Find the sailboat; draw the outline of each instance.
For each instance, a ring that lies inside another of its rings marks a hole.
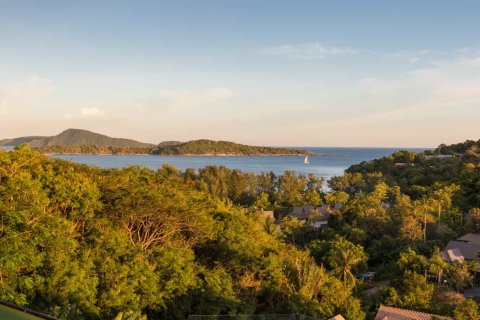
[[[304,164],[309,164],[310,163],[308,157],[308,156],[307,154],[304,160]]]

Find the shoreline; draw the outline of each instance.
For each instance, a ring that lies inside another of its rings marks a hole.
[[[324,157],[341,156],[345,156],[338,154],[280,154],[186,154],[178,155],[146,154],[133,154],[111,153],[41,153],[47,155],[72,155],[79,156],[77,155],[88,156],[153,156],[176,157],[241,157],[264,156],[280,156],[278,157],[291,156],[301,157],[303,156]]]

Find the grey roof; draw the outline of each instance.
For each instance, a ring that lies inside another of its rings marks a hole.
[[[450,254],[458,258],[462,257],[466,260],[479,260],[477,255],[480,251],[480,244],[474,243],[470,243],[459,241],[453,240],[455,241],[450,241],[442,252],[442,255],[445,261],[452,262],[459,262],[457,261],[449,261]]]
[[[466,242],[480,244],[480,234],[478,233],[469,233],[465,235],[457,239],[457,240]]]
[[[465,256],[464,258],[463,254],[459,248],[455,248],[453,249],[446,249],[441,252],[442,257],[446,262],[455,263],[460,263],[464,261],[465,260]]]
[[[292,211],[288,216],[297,218],[299,220],[307,220],[309,214],[312,210],[316,209],[322,215],[316,220],[327,220],[330,215],[332,210],[328,205],[325,204],[321,206],[304,205],[302,206],[297,206],[295,205]]]

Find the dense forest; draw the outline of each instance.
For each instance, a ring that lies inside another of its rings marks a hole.
[[[55,145],[40,147],[34,147],[37,151],[48,154],[122,154],[126,155],[133,154],[164,155],[183,155],[190,156],[194,155],[209,156],[220,156],[237,155],[241,156],[256,155],[304,155],[313,153],[303,150],[268,147],[251,146],[224,141],[216,141],[201,139],[203,140],[196,140],[183,143],[179,142],[166,142],[153,147],[119,147],[104,145]]]
[[[480,211],[474,195],[480,191],[478,162],[475,154],[452,146],[452,158],[438,158],[447,146],[422,154],[399,152],[391,156],[350,167],[344,176],[331,178],[328,190],[321,179],[288,171],[279,177],[271,173],[253,174],[221,167],[209,167],[181,172],[168,164],[154,171],[139,166],[120,169],[101,169],[50,158],[22,145],[11,152],[0,151],[0,299],[42,311],[63,319],[186,319],[189,314],[247,314],[300,313],[323,319],[340,313],[347,319],[371,319],[380,304],[450,316],[456,319],[480,319],[478,303],[463,297],[463,291],[476,283],[477,262],[448,264],[441,258],[440,251],[447,242],[475,229],[480,222]],[[323,203],[333,207],[328,229],[322,231],[286,215],[294,205]],[[374,281],[359,280],[358,275],[367,271],[375,272]],[[265,217],[263,210],[274,210],[277,221]]]

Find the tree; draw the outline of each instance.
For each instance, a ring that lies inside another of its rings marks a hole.
[[[417,217],[413,216],[405,216],[402,220],[399,232],[399,239],[405,241],[413,242],[422,240],[424,236],[424,232],[421,223]]]
[[[434,291],[434,285],[427,283],[426,278],[423,276],[414,272],[408,271],[404,273],[403,277],[397,285],[389,291],[388,298],[384,301],[388,305],[393,305],[408,309],[429,310],[431,306],[431,302]]]
[[[474,300],[470,299],[467,299],[464,301],[455,308],[453,313],[454,317],[455,320],[480,320],[480,313],[478,305]]]
[[[330,193],[328,193],[325,197],[325,198],[327,202],[330,206],[334,206],[336,203],[345,204],[346,204],[349,198],[349,197],[348,193],[341,191],[334,191]]]
[[[322,200],[320,194],[314,189],[310,189],[312,190],[307,190],[306,194],[305,192],[304,200],[303,202],[310,205],[318,206],[322,204]]]
[[[441,214],[443,210],[450,209],[452,205],[452,197],[460,188],[458,185],[453,184],[442,187],[438,185],[434,186],[437,189],[433,192],[432,197],[435,201],[435,205],[437,208],[438,220],[440,223]]]
[[[304,223],[293,217],[289,217],[287,216],[283,218],[282,219],[280,223],[280,227],[284,235],[287,239],[290,239],[293,244],[295,244],[300,230],[304,225]]]
[[[425,273],[428,263],[427,258],[424,256],[419,254],[409,247],[406,251],[400,253],[400,256],[397,262],[397,266],[403,273],[412,272],[421,274]]]
[[[425,243],[427,239],[427,222],[431,222],[433,217],[429,216],[433,209],[432,204],[430,199],[424,197],[414,202],[413,207],[414,205],[414,215],[418,217],[421,216],[423,217],[423,239]],[[419,214],[421,215],[417,215],[417,213]]]
[[[280,203],[288,205],[299,204],[303,204],[303,193],[306,188],[306,179],[304,175],[300,175],[292,171],[285,171],[283,175],[280,177],[277,195],[277,199]]]
[[[263,210],[267,209],[270,205],[268,193],[263,192],[259,194],[253,205],[253,207],[259,209],[259,210]]]
[[[330,248],[326,255],[325,260],[326,264],[332,269],[333,273],[349,286],[354,286],[356,282],[355,276],[353,273],[356,267],[367,261],[367,256],[364,252],[362,246],[353,244],[344,238],[337,235],[334,240],[330,244]]]
[[[447,283],[457,290],[463,289],[473,284],[473,276],[470,271],[469,265],[465,262],[463,263],[450,265],[447,271]]]
[[[441,253],[438,247],[435,247],[431,257],[428,262],[428,271],[436,275],[437,280],[437,284],[441,284],[444,271],[445,270],[447,266],[446,262],[442,259]]]

